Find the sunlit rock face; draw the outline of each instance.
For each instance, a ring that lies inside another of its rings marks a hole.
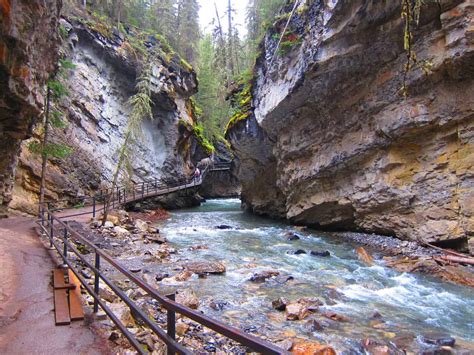
[[[420,65],[407,75],[408,98],[404,99],[401,89],[406,56],[403,47],[403,33],[399,1],[311,1],[296,10],[289,27],[297,40],[275,55],[276,41],[274,34],[283,30],[287,17],[276,23],[268,33],[262,45],[262,53],[257,61],[257,74],[253,92],[254,118],[236,125],[229,135],[239,160],[244,204],[258,213],[268,213],[300,223],[328,229],[356,229],[393,235],[403,239],[421,239],[428,242],[449,242],[461,245],[474,235],[474,25],[473,20],[474,6],[471,1],[443,1],[425,6],[416,33],[414,46]],[[253,143],[252,151],[245,151],[249,138]],[[255,156],[262,152],[267,152],[265,160]]]
[[[73,153],[64,160],[51,160],[48,168],[46,197],[50,199],[69,198],[91,193],[110,184],[117,164],[120,148],[124,142],[128,118],[131,110],[128,100],[136,91],[135,87],[141,63],[133,49],[126,45],[119,33],[105,37],[95,30],[78,22],[61,20],[62,25],[68,32],[61,49],[64,56],[74,64],[75,68],[69,71],[67,82],[68,95],[61,99],[59,106],[68,125],[65,130],[53,129],[52,141],[66,143],[73,148]],[[169,60],[157,55],[151,58],[151,92],[153,119],[146,119],[142,125],[142,137],[130,146],[130,166],[126,166],[127,173],[120,175],[135,182],[156,179],[170,181],[177,180],[192,173],[191,160],[196,144],[189,132],[179,129],[178,120],[192,123],[193,119],[188,98],[198,90],[195,73],[181,65],[179,59]],[[26,141],[21,154],[11,208],[33,212],[40,180],[41,162],[27,148]],[[149,47],[159,45],[150,38]]]
[[[57,51],[59,44],[59,36],[57,32],[61,0],[1,0],[0,5],[0,210],[4,209],[11,200],[11,193],[21,142],[30,135],[32,125],[40,113],[44,102],[44,86],[49,73],[53,70],[57,60]]]

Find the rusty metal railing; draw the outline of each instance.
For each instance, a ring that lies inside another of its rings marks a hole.
[[[174,300],[174,295],[163,295],[139,277],[131,272],[123,265],[93,243],[85,236],[75,230],[63,219],[75,215],[61,216],[56,215],[57,210],[52,207],[50,202],[40,205],[40,218],[38,222],[43,234],[49,239],[50,246],[55,248],[60,257],[77,277],[85,289],[94,299],[93,311],[98,313],[99,307],[104,311],[139,354],[147,354],[146,350],[101,298],[99,285],[102,280],[129,308],[132,314],[139,318],[144,324],[166,344],[169,354],[192,354],[185,347],[176,341],[175,327],[176,313],[188,318],[249,348],[253,351],[265,354],[283,354],[285,351],[259,338],[246,333],[234,327],[225,324],[180,304]],[[148,317],[139,306],[111,281],[103,271],[103,262],[108,263],[113,269],[132,282],[136,287],[141,289],[158,302],[167,312],[167,327],[165,331],[153,320]],[[194,181],[189,181],[182,185],[164,188],[153,182],[145,182],[138,188],[127,191],[120,189],[111,193],[116,193],[114,200],[118,204],[129,203],[141,193],[140,198],[145,198],[154,194],[169,193],[183,189],[196,186],[202,182],[202,178]],[[88,284],[70,257],[72,253],[82,264],[92,271],[94,278],[93,285]],[[86,258],[77,248],[78,243],[84,245],[94,256],[94,262]],[[94,203],[92,211],[81,213],[94,215],[100,211],[95,204],[96,199],[93,198]]]

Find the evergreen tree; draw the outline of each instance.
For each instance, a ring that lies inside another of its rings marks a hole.
[[[199,4],[197,0],[178,0],[176,20],[176,37],[175,44],[178,51],[188,62],[195,63],[198,55],[198,45],[200,37],[199,18]]]
[[[150,28],[162,35],[171,43],[174,44],[176,41],[176,37],[175,24],[177,13],[176,0],[154,0],[151,4],[148,11],[146,13],[147,22]]]

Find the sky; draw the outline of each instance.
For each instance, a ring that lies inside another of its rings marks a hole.
[[[212,29],[212,21],[215,17],[215,12],[214,3],[216,4],[218,9],[221,20],[221,24],[224,28],[223,29],[226,33],[228,27],[226,11],[227,9],[228,0],[199,0],[200,6],[200,23],[201,27],[204,32],[210,32]],[[232,0],[232,7],[235,8],[235,12],[233,15],[233,20],[238,27],[237,28],[241,38],[246,34],[245,21],[245,14],[248,0]]]

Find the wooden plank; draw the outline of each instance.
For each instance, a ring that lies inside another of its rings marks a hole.
[[[62,289],[66,288],[65,275],[63,270],[61,269],[54,269],[53,272],[53,285],[54,289]]]
[[[70,324],[70,316],[69,311],[67,294],[67,290],[63,289],[54,290],[54,297],[55,319],[55,325],[66,325]]]
[[[84,320],[84,312],[82,303],[81,290],[80,285],[81,285],[79,280],[73,272],[69,269],[68,271],[69,283],[74,285],[75,289],[69,291],[69,301],[70,317],[72,321],[79,320]]]

